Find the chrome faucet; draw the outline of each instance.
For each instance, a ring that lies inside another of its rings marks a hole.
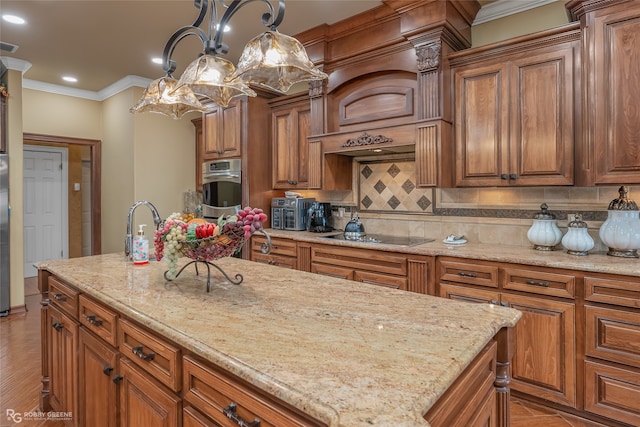
[[[137,202],[132,205],[128,213],[126,237],[125,238],[125,256],[130,257],[133,241],[132,231],[133,223],[133,214],[136,208],[141,205],[145,205],[151,209],[153,218],[156,230],[162,222],[162,220],[157,210],[153,204],[147,201],[143,200]]]

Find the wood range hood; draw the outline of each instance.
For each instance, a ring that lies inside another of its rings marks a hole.
[[[351,188],[351,169],[354,156],[371,156],[387,154],[415,155],[419,186],[450,186],[452,181],[450,168],[439,168],[453,156],[451,89],[448,60],[449,54],[471,47],[471,25],[481,7],[477,1],[399,0],[382,0],[381,6],[331,25],[323,25],[295,35],[304,45],[311,60],[328,74],[328,80],[310,82],[309,187],[330,190],[342,190]]]

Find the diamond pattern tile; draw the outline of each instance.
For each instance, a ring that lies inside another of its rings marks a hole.
[[[391,177],[395,178],[401,171],[399,167],[398,167],[394,162],[389,168],[387,171]]]
[[[402,187],[404,191],[408,194],[409,194],[415,189],[415,185],[411,180],[407,179],[403,184]]]
[[[370,177],[373,172],[371,168],[370,167],[365,165],[362,169],[361,172],[362,175],[367,179]]]
[[[415,162],[411,160],[397,160],[393,161],[386,161],[366,163],[360,163],[358,179],[360,205],[359,209],[363,211],[421,213],[433,213],[434,190],[430,188],[425,189],[416,187],[416,177]]]
[[[374,185],[374,189],[380,194],[388,187],[380,180]]]
[[[400,204],[401,203],[396,196],[392,196],[388,201],[387,203],[391,208],[395,210]]]

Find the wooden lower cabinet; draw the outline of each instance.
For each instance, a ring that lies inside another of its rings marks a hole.
[[[576,407],[576,363],[575,340],[575,305],[571,303],[519,295],[502,294],[501,302],[522,312],[522,317],[515,328],[515,349],[512,368],[512,389],[518,391],[572,407]]]
[[[640,372],[634,370],[599,362],[587,360],[585,364],[585,410],[595,414],[610,418],[634,426],[640,425]]]
[[[571,407],[577,408],[576,381],[577,377],[576,340],[576,306],[573,300],[573,276],[551,272],[547,269],[535,269],[480,261],[447,258],[438,260],[438,296],[468,302],[499,304],[514,308],[522,312],[522,316],[515,328],[515,350],[511,369],[512,373],[511,388],[516,391]],[[558,294],[565,295],[566,299],[553,297]],[[513,292],[510,288],[519,291],[527,291],[527,293]]]
[[[113,379],[118,377],[118,353],[114,348],[108,345],[83,328],[80,328],[79,335],[79,426],[106,427],[116,427],[118,423],[118,385]]]
[[[171,427],[179,427],[182,423],[182,400],[161,384],[143,372],[128,359],[122,358],[120,362],[120,373],[121,377],[120,384],[120,426]]]
[[[45,332],[48,336],[47,341],[49,345],[48,351],[50,356],[48,361],[49,383],[49,400],[52,410],[59,412],[78,413],[77,406],[77,385],[78,373],[77,369],[78,363],[77,359],[78,341],[78,322],[54,306],[49,306],[47,312],[47,322],[48,328]],[[75,414],[71,422],[73,426],[79,426]]]

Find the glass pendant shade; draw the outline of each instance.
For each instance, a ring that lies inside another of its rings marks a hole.
[[[317,69],[308,57],[304,48],[300,42],[292,37],[281,34],[275,31],[267,31],[261,35],[256,37],[247,43],[238,63],[238,66],[230,81],[242,81],[275,90],[279,92],[287,92],[294,83],[313,80],[322,80],[329,76]]]
[[[257,94],[241,80],[230,82],[229,77],[234,73],[234,67],[232,63],[222,58],[215,56],[206,54],[201,56],[187,66],[180,79],[177,86],[177,90],[185,86],[189,87],[194,93],[202,95],[210,99],[222,107],[227,107],[231,99],[242,95],[253,96]]]
[[[177,88],[178,81],[169,77],[162,77],[151,82],[144,92],[140,100],[129,111],[133,113],[144,112],[153,112],[165,114],[175,119],[180,119],[185,113],[196,111],[202,112],[207,108],[203,106],[191,90],[187,87]]]

